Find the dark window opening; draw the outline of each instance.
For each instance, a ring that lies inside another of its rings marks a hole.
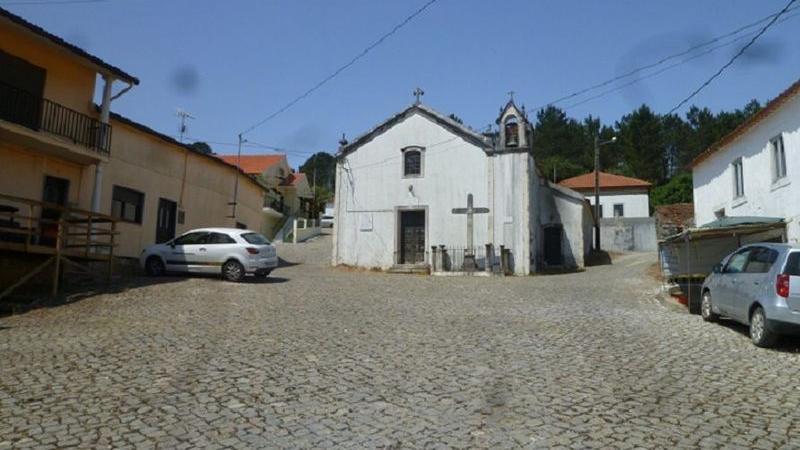
[[[505,131],[506,147],[517,147],[520,141],[519,136],[519,125],[518,120],[516,116],[509,116],[505,121],[504,127]]]
[[[419,150],[413,149],[415,150],[408,150],[404,151],[403,160],[404,158],[404,176],[418,176],[422,175],[422,152]]]
[[[119,186],[113,186],[111,215],[124,221],[141,224],[144,204],[144,194],[140,192],[127,188]]]
[[[35,130],[40,128],[41,121],[43,96],[46,74],[46,70],[22,59],[4,52],[0,51],[0,98],[0,119],[19,124]]]
[[[614,212],[614,217],[624,217],[624,205],[622,204],[614,204],[613,208]]]

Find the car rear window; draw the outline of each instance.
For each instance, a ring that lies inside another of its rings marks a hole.
[[[258,233],[245,233],[241,235],[244,240],[251,244],[256,245],[266,245],[270,242],[262,235]]]
[[[789,254],[786,265],[785,272],[786,273],[793,276],[800,276],[800,252],[793,252]]]

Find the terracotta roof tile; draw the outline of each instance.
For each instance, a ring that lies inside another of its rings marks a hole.
[[[652,184],[640,179],[613,174],[604,172],[600,172],[599,181],[600,188],[621,188],[648,187]],[[560,181],[558,184],[573,189],[593,189],[595,184],[595,176],[594,172],[591,172]]]
[[[228,163],[236,166],[238,160],[241,170],[245,173],[252,175],[262,174],[265,170],[286,158],[285,154],[270,154],[248,155],[241,155],[240,160],[238,156],[234,154],[230,154],[228,155],[217,155],[219,158]]]
[[[294,173],[294,172],[289,174],[281,184],[281,186],[296,186],[301,180],[306,178],[306,173]]]
[[[800,78],[788,88],[776,97],[770,101],[758,112],[754,114],[725,136],[697,156],[690,164],[690,168],[693,168],[730,143],[772,114],[791,98],[800,93]]]

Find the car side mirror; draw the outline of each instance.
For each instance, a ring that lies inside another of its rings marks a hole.
[[[718,274],[722,273],[722,266],[721,264],[717,264],[712,268],[712,272]]]
[[[175,242],[173,241],[169,243],[170,247],[174,249],[176,246]]]

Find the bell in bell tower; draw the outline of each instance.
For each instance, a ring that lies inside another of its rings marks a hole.
[[[523,148],[527,147],[527,140],[526,131],[528,127],[524,108],[521,110],[514,104],[513,91],[509,93],[510,97],[509,101],[501,111],[497,123],[500,129],[500,134],[499,149],[508,149]]]

